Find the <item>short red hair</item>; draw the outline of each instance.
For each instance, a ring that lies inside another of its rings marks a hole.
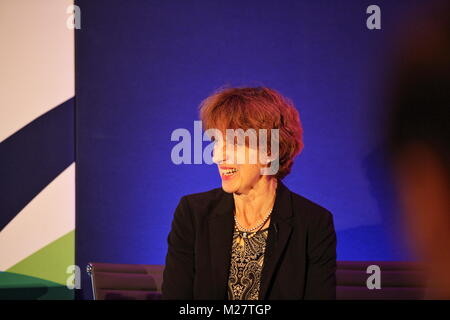
[[[246,87],[242,88],[230,88],[220,89],[205,99],[200,106],[200,118],[202,121],[204,130],[215,128],[237,129],[240,128],[244,130],[251,129],[259,130],[257,129],[279,129],[279,168],[276,178],[282,179],[290,173],[295,157],[303,150],[302,129],[299,114],[291,100],[283,96],[275,90],[265,87],[259,87],[253,88]]]

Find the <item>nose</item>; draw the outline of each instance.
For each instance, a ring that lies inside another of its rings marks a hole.
[[[224,144],[222,141],[216,140],[215,144],[214,142],[213,155],[213,162],[217,164],[223,163],[224,159],[225,152],[224,148]]]
[[[225,162],[229,159],[226,156],[226,144],[221,140],[216,140],[213,150],[213,162],[217,164],[220,164]]]

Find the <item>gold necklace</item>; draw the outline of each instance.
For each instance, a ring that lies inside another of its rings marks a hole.
[[[256,235],[260,230],[263,227],[261,226],[259,230],[252,232],[249,234],[246,232],[241,232],[238,228],[236,224],[235,226],[235,230],[237,231],[238,235],[238,239],[237,239],[240,250],[243,251],[244,249],[245,244],[245,240],[243,239],[250,239]]]
[[[237,219],[236,213],[234,216],[234,219],[237,225],[240,229],[244,231],[244,235],[246,235],[246,233],[248,233],[252,232],[252,231],[260,228],[265,224],[267,220],[270,216],[272,212],[273,208],[273,206],[271,209],[262,221],[254,227],[252,228],[245,228],[240,225]]]

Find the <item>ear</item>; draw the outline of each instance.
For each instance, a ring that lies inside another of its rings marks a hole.
[[[274,160],[273,157],[272,157],[268,155],[260,155],[260,163],[261,167],[265,167],[270,166],[270,163]]]

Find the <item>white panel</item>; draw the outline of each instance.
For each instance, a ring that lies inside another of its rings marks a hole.
[[[66,169],[33,199],[0,233],[0,271],[4,271],[56,239],[75,229],[75,163],[73,163]]]
[[[70,15],[66,13],[67,7],[72,4],[73,0],[0,0],[0,142],[8,137],[39,116],[70,98],[74,96],[74,31],[67,28],[66,22]]]

